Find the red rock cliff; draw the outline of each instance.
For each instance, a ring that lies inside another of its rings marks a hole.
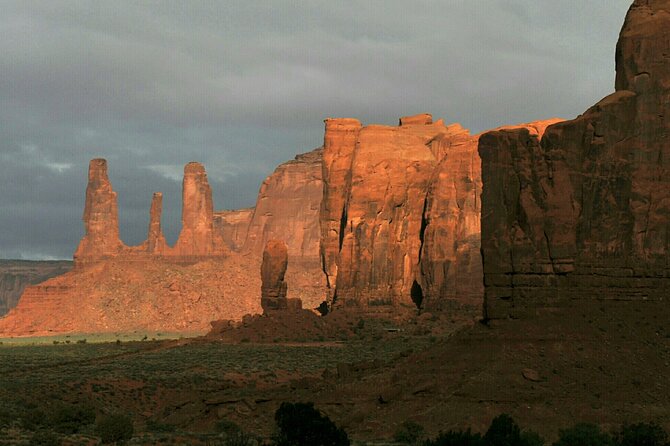
[[[542,137],[526,130],[492,132],[481,137],[479,150],[482,158],[483,191],[482,200],[482,246],[486,291],[485,311],[488,318],[520,317],[531,314],[538,308],[564,304],[573,299],[665,299],[670,293],[670,174],[668,164],[670,153],[670,5],[667,1],[638,0],[631,6],[620,35],[616,53],[616,92],[605,98],[576,119],[550,126]]]
[[[479,203],[477,196],[480,182],[476,138],[458,125],[445,126],[441,120],[434,123],[430,114],[402,117],[398,127],[372,125],[361,128],[359,121],[348,119],[327,119],[324,141],[324,198],[321,210],[321,249],[323,266],[331,293],[331,301],[337,306],[362,306],[371,310],[396,306],[439,308],[445,298],[481,300],[481,270],[479,266]]]
[[[292,258],[303,258],[318,259],[320,234],[319,225],[319,211],[323,190],[321,165],[322,161],[322,149],[299,155],[293,160],[279,165],[271,175],[266,178],[260,188],[254,212],[249,227],[244,250],[261,254],[268,240],[274,239],[287,241],[288,255]]]

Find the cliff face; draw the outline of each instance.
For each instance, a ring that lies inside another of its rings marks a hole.
[[[447,134],[442,134],[431,141],[430,146],[433,152],[440,161],[433,172],[426,194],[424,206],[421,236],[422,244],[419,265],[421,278],[414,287],[415,295],[424,296],[422,307],[432,311],[444,309],[446,301],[456,301],[473,305],[480,305],[483,293],[483,286],[480,250],[480,219],[481,163],[477,151],[477,139],[459,126],[453,126]]]
[[[72,262],[68,261],[33,261],[11,260],[0,260],[0,316],[5,315],[8,311],[16,306],[24,290],[28,286],[33,285],[44,281],[52,277],[63,274],[72,268]]]
[[[362,306],[372,310],[402,306],[412,308],[441,309],[445,300],[476,304],[481,301],[481,272],[479,252],[479,204],[480,178],[477,138],[457,124],[445,126],[441,120],[434,123],[429,114],[401,118],[399,127],[371,125],[362,128],[358,121],[350,119],[327,119],[324,141],[324,198],[321,209],[321,250],[323,266],[330,290],[330,301],[337,306]]]
[[[319,254],[319,210],[323,192],[322,177],[322,149],[315,150],[298,156],[294,160],[281,164],[261,185],[244,246],[244,250],[261,255],[268,240],[274,239],[287,241],[288,255],[292,258],[306,258],[317,259]]]
[[[271,175],[266,178],[260,188],[254,211],[248,226],[245,241],[241,251],[247,254],[260,257],[268,241],[273,239],[285,241],[287,245],[288,265],[286,280],[289,285],[288,294],[289,299],[301,299],[307,308],[316,308],[325,299],[325,280],[321,269],[319,257],[319,245],[320,237],[319,214],[323,192],[322,167],[322,149],[318,149],[296,156],[295,159],[279,165]]]
[[[242,250],[246,239],[250,223],[254,213],[254,208],[244,208],[246,209],[214,211],[214,231],[219,234],[226,246],[233,251],[238,252]]]
[[[482,248],[486,290],[485,312],[488,318],[521,317],[540,307],[559,305],[572,299],[664,299],[670,294],[670,181],[668,160],[670,155],[670,6],[667,1],[637,0],[631,7],[620,35],[616,53],[616,91],[575,119],[548,127],[543,135],[526,130],[503,130],[482,135],[479,149],[482,159],[483,190],[482,199]]]

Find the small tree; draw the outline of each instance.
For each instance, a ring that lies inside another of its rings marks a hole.
[[[407,420],[400,425],[396,431],[393,438],[395,442],[412,445],[417,444],[423,438],[424,434],[424,427],[417,423],[411,420]]]
[[[314,408],[313,403],[288,403],[284,402],[274,415],[278,430],[275,439],[275,446],[350,446],[350,441],[345,431],[337,426],[327,417]]]
[[[611,437],[606,433],[602,432],[598,426],[590,423],[577,423],[574,427],[559,431],[559,440],[552,445],[555,446],[613,446],[614,443]]]
[[[441,433],[433,440],[428,440],[424,442],[424,446],[482,446],[482,439],[481,435],[477,433],[472,433],[469,428],[467,431],[449,431],[445,433]]]
[[[652,423],[638,423],[640,424],[625,425],[615,435],[617,445],[622,446],[668,446],[668,434],[658,424]]]
[[[56,408],[48,418],[49,423],[53,428],[57,432],[68,435],[77,433],[81,431],[83,427],[92,424],[95,420],[95,411],[90,407],[86,405],[63,405]]]
[[[525,446],[525,442],[522,441],[520,428],[510,415],[506,414],[502,414],[493,419],[489,428],[483,438],[483,444],[487,446]]]
[[[103,443],[112,443],[123,444],[132,438],[134,431],[132,419],[126,415],[118,414],[113,414],[100,417],[96,423],[95,434],[100,437]]]

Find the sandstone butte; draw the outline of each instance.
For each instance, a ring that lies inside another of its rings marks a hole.
[[[27,289],[16,308],[0,321],[0,334],[28,334],[70,331],[114,331],[143,328],[179,331],[205,330],[213,319],[238,319],[246,313],[260,313],[261,275],[263,249],[271,239],[285,242],[287,267],[282,284],[287,285],[287,299],[300,298],[312,309],[325,297],[330,308],[367,312],[399,312],[403,309],[456,312],[481,305],[485,287],[484,316],[490,319],[525,316],[536,309],[580,299],[664,299],[669,291],[670,188],[668,183],[670,82],[670,7],[666,1],[636,0],[629,11],[616,50],[616,91],[572,121],[550,120],[500,128],[474,136],[457,124],[448,125],[425,114],[400,118],[399,126],[363,125],[355,118],[326,119],[323,147],[280,166],[263,183],[254,209],[214,212],[204,167],[194,162],[185,167],[183,229],[174,248],[166,244],[160,228],[161,195],[152,198],[148,240],[140,246],[126,247],[119,238],[116,196],[108,179],[104,160],[91,161],[84,216],[86,234],[75,254],[75,270]]]
[[[550,126],[543,134],[525,129],[495,131],[481,136],[479,149],[482,159],[483,192],[482,197],[482,246],[486,293],[485,316],[492,319],[531,316],[541,309],[564,305],[583,299],[666,300],[670,294],[670,5],[667,0],[636,0],[627,14],[616,49],[616,90],[575,119]]]
[[[167,246],[161,227],[162,194],[155,192],[151,202],[147,240],[139,246],[126,246],[119,237],[117,198],[108,177],[106,160],[91,160],[83,220],[86,232],[74,255],[75,267],[73,271],[26,289],[17,307],[0,321],[0,333],[8,335],[42,335],[51,333],[127,331],[140,329],[188,332],[205,332],[214,319],[239,319],[245,314],[261,313],[260,276],[250,271],[261,271],[262,242],[271,237],[281,237],[288,241],[290,255],[296,266],[286,274],[295,297],[288,300],[294,304],[301,298],[314,308],[323,300],[323,279],[318,258],[318,247],[311,247],[310,238],[319,237],[318,212],[322,190],[320,152],[316,150],[280,166],[264,183],[259,194],[259,209],[214,212],[211,190],[204,167],[197,163],[189,163],[184,168],[182,230],[174,247]],[[285,209],[280,197],[293,198],[293,208]],[[253,237],[254,243],[246,243],[253,222]],[[299,210],[301,202],[307,206]]]
[[[334,307],[355,307],[361,311],[386,312],[402,307],[432,311],[456,311],[462,306],[481,307],[483,280],[480,252],[480,194],[482,189],[478,145],[479,135],[472,135],[458,124],[445,125],[441,119],[434,123],[429,113],[400,118],[399,126],[363,125],[355,119],[326,119],[323,153],[324,192],[320,215],[321,233],[321,255],[329,293],[329,303]],[[558,119],[517,126],[531,129],[542,128]]]

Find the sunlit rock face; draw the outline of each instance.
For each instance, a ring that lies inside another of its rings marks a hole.
[[[397,307],[439,309],[450,299],[480,305],[482,293],[481,263],[479,253],[479,193],[481,189],[477,138],[457,124],[447,126],[440,120],[434,123],[431,114],[402,117],[398,127],[374,125],[363,126],[355,119],[326,119],[323,156],[324,196],[321,208],[321,250],[322,264],[329,288],[330,304],[336,307],[361,307],[366,311],[385,311]]]
[[[282,240],[287,244],[288,262],[286,279],[289,284],[288,299],[301,299],[307,308],[315,308],[325,300],[325,278],[321,270],[319,253],[320,231],[319,214],[323,193],[322,168],[322,149],[318,148],[309,152],[298,155],[293,159],[278,166],[263,182],[259,190],[255,207],[251,213],[243,240],[238,234],[239,253],[261,257],[268,240]],[[246,219],[247,213],[226,216],[231,222],[233,218]]]
[[[121,252],[124,246],[119,237],[117,195],[113,190],[107,174],[107,161],[103,159],[92,159],[89,164],[88,181],[83,219],[85,228],[85,234],[74,255],[75,265],[79,266],[85,263],[116,256]]]
[[[211,188],[208,181],[204,166],[200,163],[192,162],[185,165],[182,193],[182,228],[175,246],[169,254],[173,256],[194,257],[206,257],[214,255],[218,255],[224,251],[224,244],[219,234],[214,232],[214,214]]]
[[[541,308],[565,304],[575,299],[665,299],[670,293],[670,171],[670,5],[667,1],[639,0],[631,6],[620,35],[616,53],[616,91],[575,119],[549,126],[543,135],[525,130],[492,132],[481,137],[479,150],[482,160],[483,189],[482,200],[482,247],[486,292],[485,314],[489,318],[524,317]]]

